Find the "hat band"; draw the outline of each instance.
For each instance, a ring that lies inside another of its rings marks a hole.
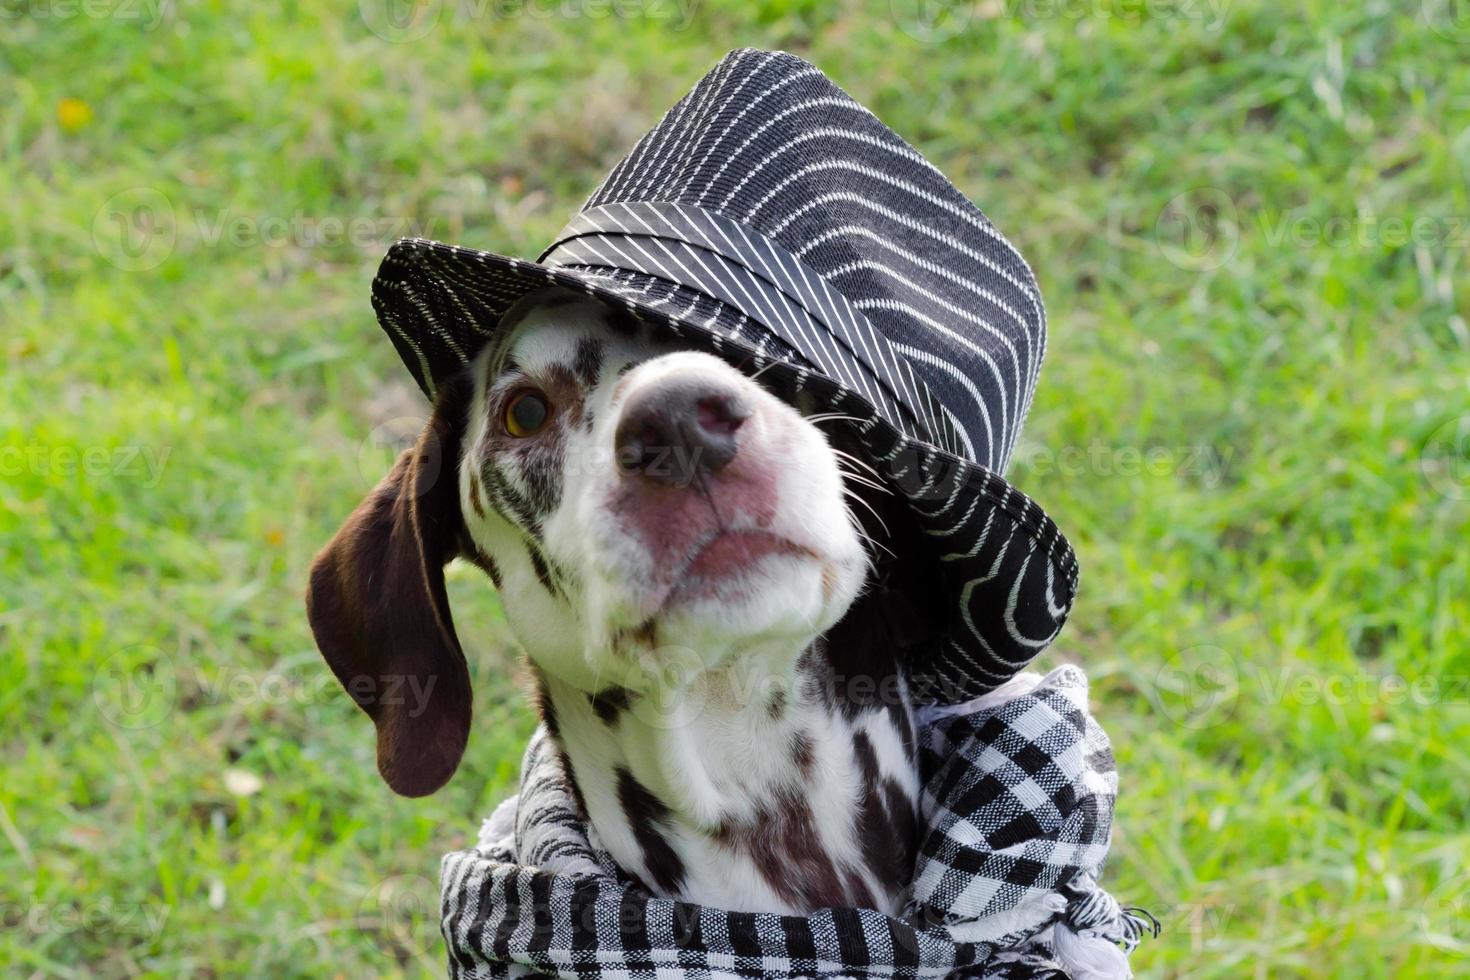
[[[804,355],[826,375],[865,398],[897,431],[966,457],[956,421],[908,362],[849,300],[791,252],[769,238],[737,222],[702,209],[672,202],[621,202],[592,208],[574,217],[538,259],[547,266],[606,266],[653,275],[716,298],[765,327]]]

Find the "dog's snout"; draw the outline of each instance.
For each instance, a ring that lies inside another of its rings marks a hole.
[[[692,481],[698,473],[716,474],[735,457],[738,447],[738,432],[751,413],[751,407],[738,390],[718,379],[682,379],[665,380],[633,395],[623,408],[615,434],[615,451],[620,469],[626,474],[637,474],[664,485],[683,485]]]

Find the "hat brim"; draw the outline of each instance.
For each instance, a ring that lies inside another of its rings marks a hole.
[[[537,290],[560,286],[602,301],[692,348],[705,350],[750,372],[760,371],[763,383],[790,397],[801,391],[861,422],[852,427],[870,462],[909,504],[949,596],[949,622],[923,636],[910,651],[913,696],[921,703],[957,704],[992,690],[1022,671],[1059,632],[1073,604],[1079,575],[1075,556],[1063,533],[1036,503],[986,467],[899,432],[867,400],[814,368],[806,358],[749,317],[701,292],[651,275],[606,267],[555,266],[422,239],[405,239],[390,247],[373,282],[372,297],[377,318],[422,390],[432,400],[439,387],[499,336],[500,319],[517,302]]]

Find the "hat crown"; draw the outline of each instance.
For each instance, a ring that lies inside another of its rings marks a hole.
[[[587,201],[583,211],[621,202],[669,202],[710,212],[777,242],[867,316],[952,415],[963,442],[960,453],[998,473],[1004,471],[1030,403],[1045,348],[1045,313],[1035,279],[1026,262],[977,207],[917,151],[814,66],[791,54],[744,49],[731,52],[642,138]]]

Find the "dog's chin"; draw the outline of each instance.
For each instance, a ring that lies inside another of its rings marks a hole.
[[[749,559],[737,568],[724,568],[717,572],[702,571],[698,562],[666,598],[656,616],[668,636],[737,638],[741,636],[756,639],[797,636],[821,631],[831,625],[855,597],[843,585],[841,571],[817,555],[792,549],[774,548]],[[727,546],[732,552],[749,544],[741,542]]]
[[[853,602],[862,586],[864,570],[860,554],[846,558],[835,558],[789,540],[762,532],[720,534],[701,545],[671,581],[627,595],[620,605],[630,613],[627,621],[652,639],[657,647],[675,647],[691,650],[710,663],[755,645],[788,640],[807,640],[833,625]]]

